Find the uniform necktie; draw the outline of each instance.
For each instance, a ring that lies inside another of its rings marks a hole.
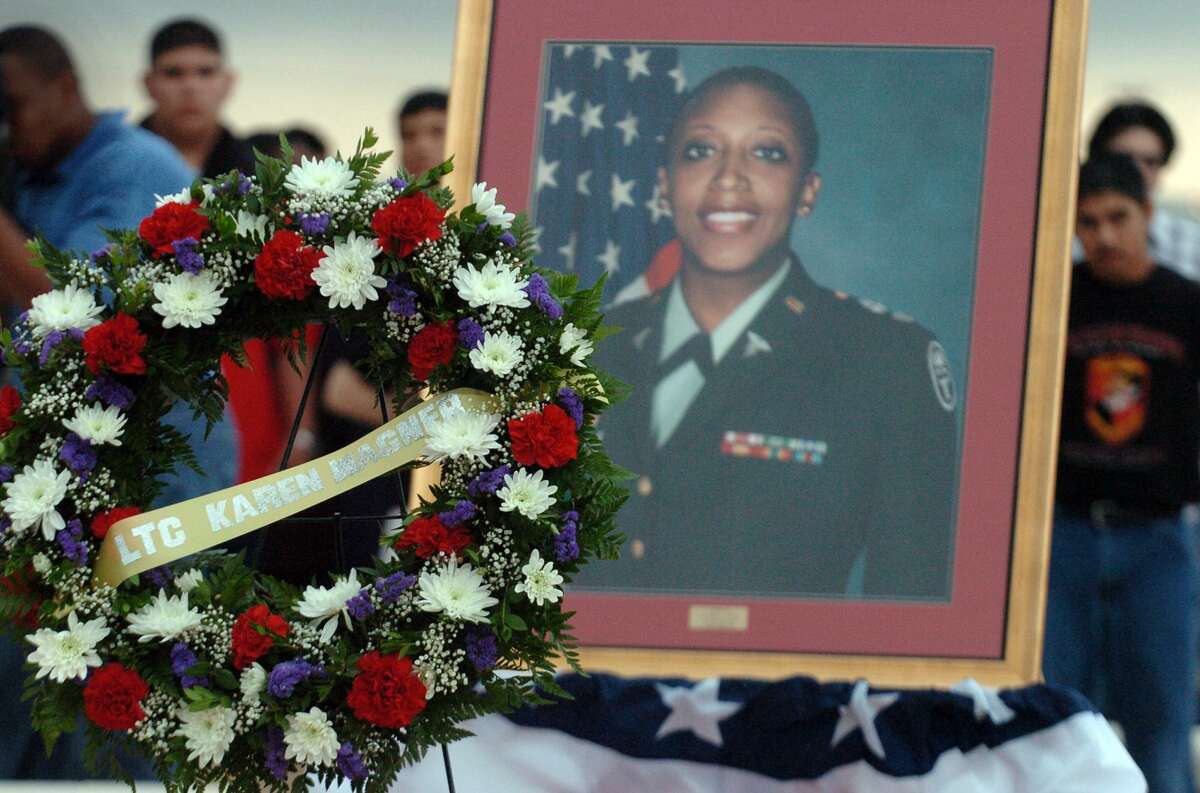
[[[707,381],[710,377],[715,366],[711,335],[703,332],[699,332],[694,334],[665,360],[659,364],[658,370],[660,379],[668,375],[682,365],[689,361],[694,361]]]

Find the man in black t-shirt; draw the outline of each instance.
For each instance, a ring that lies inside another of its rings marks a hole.
[[[1140,171],[1127,155],[1112,155],[1090,159],[1080,171],[1077,231],[1087,259],[1074,268],[1069,315],[1054,528],[1046,624],[1044,670],[1047,682],[1072,686],[1094,700],[1125,728],[1128,748],[1155,793],[1190,793],[1189,737],[1194,695],[1196,619],[1191,605],[1197,581],[1191,531],[1182,509],[1200,497],[1200,395],[1200,286],[1153,261],[1146,236],[1152,207]]]

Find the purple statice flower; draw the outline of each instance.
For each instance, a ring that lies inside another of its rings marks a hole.
[[[67,559],[78,565],[86,565],[88,558],[88,548],[86,543],[82,541],[82,523],[77,519],[73,519],[67,523],[65,528],[56,532],[55,538]]]
[[[323,675],[323,668],[319,665],[314,665],[303,659],[282,662],[273,667],[269,675],[267,688],[270,694],[278,698],[287,698],[292,694],[296,686],[310,677],[315,675],[319,676]]]
[[[248,193],[252,186],[251,180],[246,175],[239,173],[239,180],[237,190],[239,195],[244,195]]]
[[[364,620],[375,612],[376,608],[370,598],[369,589],[365,587],[357,594],[348,600],[345,605],[351,617],[356,620]]]
[[[387,181],[398,193],[403,191],[408,187],[408,183],[404,178],[396,177]]]
[[[157,589],[166,589],[171,585],[174,579],[173,571],[167,565],[161,565],[145,572],[146,579]]]
[[[564,513],[562,526],[554,541],[556,560],[560,562],[572,561],[578,558],[580,553],[577,540],[579,513],[573,510]]]
[[[397,572],[385,578],[377,578],[374,584],[376,590],[384,604],[390,604],[399,598],[403,592],[413,585],[416,581],[416,575],[407,575],[402,572]]]
[[[407,317],[416,313],[416,303],[417,293],[411,288],[411,284],[404,280],[389,278],[386,287],[386,291],[390,298],[387,308],[391,313]]]
[[[109,257],[114,246],[111,242],[102,246],[92,251],[89,255],[89,261],[93,264],[97,264],[103,259]]]
[[[476,234],[481,234],[486,231],[490,224],[486,220],[478,225],[475,231]]]
[[[82,339],[83,333],[81,330],[72,328],[67,330],[54,330],[47,334],[41,346],[38,358],[38,362],[39,366],[44,367],[48,364],[49,358],[52,352],[57,346],[68,338]]]
[[[11,519],[6,516],[0,518],[0,535],[4,534],[11,528],[12,524]]]
[[[13,348],[17,354],[24,357],[29,355],[33,351],[34,346],[27,338],[15,339],[13,343]]]
[[[471,501],[463,500],[459,500],[453,509],[438,514],[437,517],[446,527],[453,528],[458,526],[474,517],[476,510],[475,506]]]
[[[468,494],[475,499],[485,494],[493,494],[503,485],[504,477],[511,473],[511,468],[506,464],[490,470],[482,472],[474,478],[468,486]]]
[[[475,667],[479,671],[485,671],[494,667],[497,661],[498,654],[496,636],[489,628],[481,626],[473,626],[466,631],[464,639],[467,658]]]
[[[97,458],[96,453],[88,440],[82,438],[73,432],[68,432],[63,446],[58,456],[77,477],[86,482],[88,476],[96,464]]]
[[[172,647],[170,655],[172,672],[179,678],[181,687],[185,689],[197,686],[205,688],[211,688],[208,679],[204,676],[196,676],[188,674],[188,670],[198,663],[197,656],[185,642],[176,642]]]
[[[509,231],[506,231],[497,239],[503,244],[511,248],[515,248],[517,244],[517,240],[513,234]]]
[[[305,234],[312,236],[320,235],[325,233],[331,221],[331,217],[328,213],[312,214],[300,213],[299,218],[301,229]]]
[[[458,342],[461,347],[467,350],[474,350],[484,339],[485,333],[480,324],[471,318],[465,318],[460,320],[457,326],[458,330]]]
[[[532,303],[548,317],[554,321],[562,317],[562,307],[551,295],[548,282],[539,274],[535,273],[530,275],[528,283],[524,290]]]
[[[354,781],[365,779],[367,775],[367,769],[361,757],[355,750],[352,744],[348,741],[342,743],[337,754],[336,763],[338,770],[348,779]]]
[[[186,272],[194,275],[200,272],[205,264],[203,256],[195,251],[198,240],[191,237],[173,241],[172,245],[177,263]]]
[[[98,401],[107,406],[114,406],[124,411],[129,410],[136,398],[135,392],[107,374],[102,374],[85,390],[85,398],[90,401]]]
[[[582,400],[574,389],[563,386],[557,393],[556,398],[560,405],[564,410],[573,420],[577,429],[582,428],[584,413],[584,409]]]
[[[6,483],[12,480],[16,471],[12,466],[4,465],[0,465],[0,483]]]
[[[277,779],[284,779],[287,775],[289,764],[285,754],[284,733],[280,727],[269,727],[266,732],[264,740],[264,764],[270,773]]]

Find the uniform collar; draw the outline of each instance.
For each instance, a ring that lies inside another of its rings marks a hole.
[[[744,301],[711,332],[711,338],[715,362],[719,363],[760,313],[787,278],[793,266],[790,257],[770,278]],[[676,277],[671,284],[664,315],[662,341],[658,361],[663,361],[696,334],[701,332],[692,315],[682,294],[680,278]]]

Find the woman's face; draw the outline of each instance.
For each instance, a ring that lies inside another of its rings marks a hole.
[[[804,152],[788,113],[770,91],[748,83],[717,90],[695,107],[679,129],[668,158],[668,168],[658,170],[659,190],[670,204],[678,237],[683,245],[687,261],[717,272],[739,273],[759,263],[776,265],[787,248],[790,226],[797,213],[808,214],[821,184],[818,174],[804,172]]]

